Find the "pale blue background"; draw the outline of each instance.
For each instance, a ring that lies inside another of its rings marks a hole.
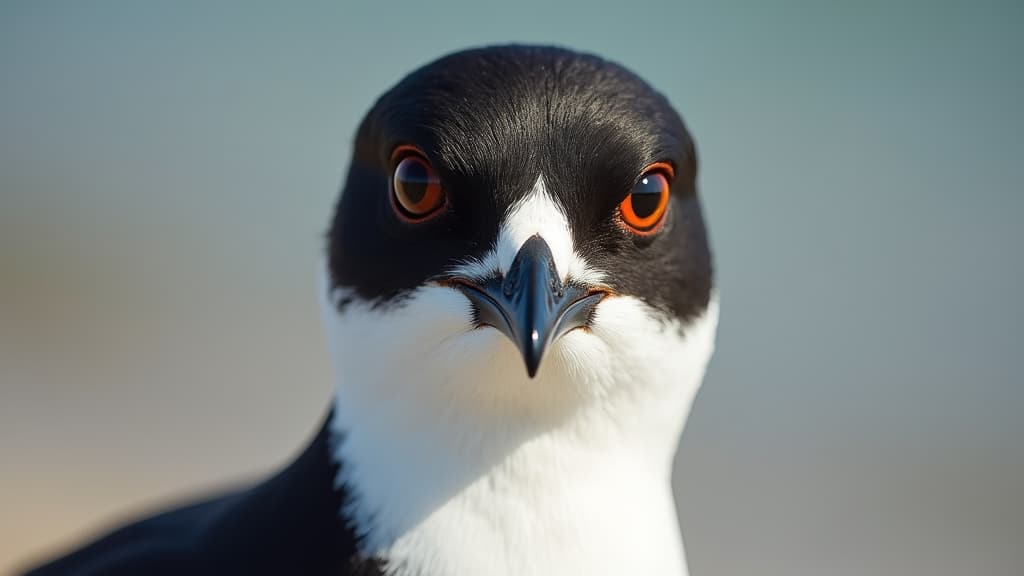
[[[453,49],[508,40],[553,43],[597,52],[631,67],[668,95],[693,129],[702,161],[700,183],[714,244],[722,302],[719,348],[683,441],[675,480],[693,575],[1018,575],[1024,573],[1024,393],[1022,378],[1024,151],[1024,5],[1020,2],[624,2],[614,6],[590,2],[329,3],[3,1],[0,5],[0,509],[0,571],[137,511],[231,479],[248,477],[285,461],[315,425],[332,387],[313,294],[320,238],[346,165],[353,129],[374,98],[409,70]]]

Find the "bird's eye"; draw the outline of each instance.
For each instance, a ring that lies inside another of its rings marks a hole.
[[[437,174],[421,151],[411,146],[400,146],[393,154],[392,198],[396,212],[406,220],[421,221],[439,212],[445,203],[445,197],[441,182]]]
[[[670,193],[670,180],[673,175],[672,167],[665,163],[657,163],[648,167],[636,183],[628,196],[619,204],[620,219],[631,232],[642,235],[649,235],[654,233],[661,227],[668,204]]]

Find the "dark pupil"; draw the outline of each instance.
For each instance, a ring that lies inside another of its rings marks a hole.
[[[661,178],[656,176],[648,176],[641,179],[634,188],[631,195],[632,208],[637,217],[642,218],[648,217],[655,213],[660,203],[661,192],[662,188],[661,182]]]
[[[410,160],[403,163],[398,171],[397,178],[401,187],[401,192],[409,203],[413,204],[417,204],[425,197],[430,181],[430,173],[428,168],[420,162],[415,160]]]

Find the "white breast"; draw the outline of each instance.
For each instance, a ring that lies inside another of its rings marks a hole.
[[[682,545],[666,476],[651,474],[651,462],[637,461],[636,455],[571,452],[564,447],[542,446],[543,440],[523,447],[522,451],[439,506],[393,542],[378,542],[379,549],[399,574],[418,575],[562,575],[685,574]]]
[[[356,496],[352,510],[343,511],[367,529],[365,552],[386,557],[397,575],[412,576],[616,574],[675,575],[687,573],[669,482],[672,456],[713,347],[718,305],[714,300],[704,315],[685,326],[665,320],[636,298],[610,297],[598,306],[591,331],[576,330],[555,343],[536,378],[528,379],[516,348],[493,328],[473,329],[465,297],[446,287],[425,287],[415,292],[398,307],[384,311],[354,300],[338,315],[325,291],[328,331],[339,375],[334,416],[335,456],[344,463],[339,478]]]

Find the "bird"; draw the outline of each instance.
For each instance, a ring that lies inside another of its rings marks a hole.
[[[719,305],[708,233],[698,193],[696,148],[690,132],[667,98],[635,73],[601,56],[550,45],[499,45],[467,49],[442,56],[403,77],[374,102],[357,128],[348,167],[324,237],[319,298],[335,376],[335,391],[317,432],[297,457],[264,480],[128,524],[31,571],[29,575],[219,574],[394,575],[399,576],[624,574],[687,575],[685,554],[670,483],[673,456],[715,346]]]

